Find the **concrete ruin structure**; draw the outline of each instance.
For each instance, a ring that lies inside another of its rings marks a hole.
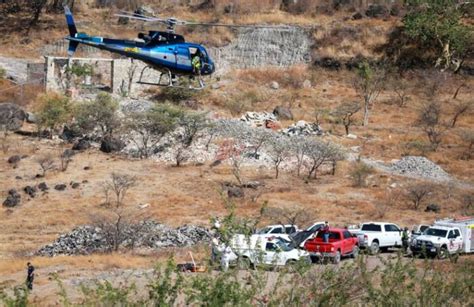
[[[85,58],[71,58],[65,57],[45,56],[45,85],[47,91],[58,91],[63,92],[71,89],[80,87],[87,88],[99,88],[115,94],[126,95],[132,94],[137,88],[138,84],[135,84],[139,79],[141,71],[146,66],[143,63],[129,59]],[[71,68],[75,66],[78,67],[87,67],[91,70],[85,75],[75,75],[74,69]],[[159,73],[155,72],[155,76],[152,70],[146,70],[147,75],[143,77],[147,79],[158,77]]]

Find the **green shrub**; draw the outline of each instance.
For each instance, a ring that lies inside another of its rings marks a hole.
[[[112,98],[108,93],[100,93],[93,102],[85,102],[77,105],[74,111],[74,116],[78,127],[84,132],[92,132],[95,127],[99,126],[103,135],[111,135],[120,125],[120,121],[117,115],[117,111],[119,108],[118,102]]]
[[[6,76],[6,70],[4,68],[0,67],[0,79],[4,79]]]
[[[366,186],[368,176],[374,172],[373,168],[362,161],[358,160],[359,161],[354,162],[352,166],[352,168],[350,172],[350,176],[352,180],[355,187],[362,187]]]
[[[39,97],[39,102],[37,110],[38,122],[39,126],[42,127],[52,129],[56,129],[68,122],[71,117],[71,106],[70,101],[68,97],[57,94],[46,94]]]

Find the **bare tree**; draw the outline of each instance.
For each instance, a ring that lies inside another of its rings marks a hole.
[[[132,176],[124,174],[112,173],[110,180],[104,183],[104,188],[107,192],[105,194],[107,199],[110,192],[115,196],[115,207],[120,207],[123,203],[123,201],[127,193],[130,188],[136,185],[136,178]],[[105,201],[108,202],[108,199]]]
[[[463,209],[466,215],[468,215],[468,216],[473,214],[474,204],[474,194],[472,193],[467,193],[463,195],[462,198]]]
[[[289,154],[291,146],[291,144],[287,137],[283,136],[274,136],[269,140],[268,149],[269,149],[268,153],[272,159],[275,171],[275,179],[277,179],[279,175],[279,169],[281,164],[284,160]]]
[[[472,101],[459,102],[454,105],[454,112],[453,117],[451,121],[451,128],[454,128],[460,116],[467,113],[470,113],[474,106],[474,100],[470,100]]]
[[[54,161],[54,160],[51,154],[44,154],[36,159],[37,162],[41,168],[42,172],[42,177],[45,177],[47,172],[55,168]]]
[[[251,154],[255,159],[258,159],[260,154],[259,153],[260,149],[270,142],[271,139],[274,134],[273,133],[268,131],[266,128],[263,128],[258,130],[258,131],[252,139],[252,143],[253,151]]]
[[[179,138],[179,142],[178,147],[175,153],[176,166],[180,166],[187,158],[185,152],[192,144],[198,134],[202,131],[210,126],[206,113],[199,113],[182,113],[178,121],[178,124],[182,130]]]
[[[393,91],[394,91],[398,98],[398,106],[401,107],[405,107],[406,104],[410,98],[409,94],[411,82],[397,74],[398,75],[392,75],[390,79],[390,86]]]
[[[296,165],[297,175],[299,177],[306,157],[310,148],[311,148],[311,140],[309,140],[305,137],[303,136],[299,136],[292,139],[292,151],[293,153],[296,157],[297,161]]]
[[[465,145],[465,147],[464,151],[461,156],[462,159],[469,160],[471,159],[474,153],[474,130],[470,129],[464,129],[459,132],[459,135]]]
[[[354,122],[353,115],[355,115],[361,108],[358,102],[350,102],[348,103],[344,103],[338,106],[331,114],[332,115],[337,118],[338,122],[342,123],[345,129],[346,136],[347,134],[348,136],[350,127]]]
[[[383,88],[385,77],[385,72],[383,69],[374,67],[364,61],[358,68],[356,77],[353,84],[356,91],[363,100],[363,108],[364,112],[363,125],[366,126],[369,124],[369,118],[370,110],[373,106],[376,100]]]
[[[399,203],[401,193],[398,189],[392,190],[393,189],[389,189],[384,193],[384,198],[376,203],[376,209],[375,207],[377,218],[383,218],[389,209],[393,208],[398,203]]]
[[[406,197],[412,202],[413,206],[413,207],[416,211],[422,203],[427,197],[433,193],[434,189],[434,188],[431,184],[425,183],[418,183],[409,186],[406,191]]]
[[[70,162],[72,162],[72,157],[74,156],[74,152],[72,150],[68,149],[67,149],[59,155],[61,166],[61,171],[66,171],[68,167]]]
[[[313,215],[305,209],[298,207],[285,208],[275,207],[269,207],[264,209],[264,215],[277,223],[281,225],[304,225],[310,223],[313,219]]]
[[[432,147],[432,150],[436,151],[440,144],[442,140],[443,135],[447,129],[445,124],[441,121],[442,109],[441,104],[435,101],[429,103],[423,104],[418,113],[417,123],[423,130],[425,132]]]
[[[316,178],[318,169],[325,163],[329,162],[342,160],[344,158],[344,154],[340,148],[334,144],[328,142],[312,141],[308,145],[307,155],[310,161],[309,166],[308,175],[307,177],[309,181],[312,177]]]

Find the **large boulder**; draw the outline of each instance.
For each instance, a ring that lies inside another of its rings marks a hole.
[[[32,198],[34,198],[36,195],[37,190],[36,187],[32,186],[27,186],[23,188],[24,192]]]
[[[100,148],[101,151],[107,153],[117,152],[121,151],[125,146],[125,143],[119,139],[111,137],[107,137],[102,140]]]
[[[17,105],[13,103],[0,103],[0,126],[5,127],[9,130],[14,131],[18,130],[22,127],[23,123],[26,119],[26,113]]]
[[[281,106],[278,106],[273,110],[273,114],[280,120],[293,120],[293,115],[290,108]]]
[[[72,150],[80,151],[88,149],[92,146],[91,145],[89,141],[85,139],[81,139],[75,143],[74,144],[72,148]]]
[[[323,58],[316,59],[314,63],[317,66],[330,70],[340,70],[342,65],[340,61],[334,58],[328,57],[321,57]]]
[[[60,138],[64,140],[64,141],[71,142],[75,139],[82,136],[82,134],[79,130],[72,127],[65,126],[61,135],[60,134]]]
[[[436,204],[430,204],[426,207],[425,212],[433,212],[438,213],[440,210],[440,206]]]
[[[15,165],[19,163],[21,159],[22,158],[18,155],[14,155],[10,157],[9,157],[7,161],[9,164],[13,164]]]
[[[3,201],[3,206],[8,207],[14,207],[20,204],[21,199],[21,195],[14,189],[12,189],[8,191],[8,195],[4,202]]]
[[[374,18],[381,18],[386,17],[389,15],[389,11],[385,5],[379,4],[371,4],[365,12],[366,16]]]

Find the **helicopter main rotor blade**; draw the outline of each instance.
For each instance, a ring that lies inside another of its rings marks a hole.
[[[162,22],[166,23],[168,21],[165,19],[158,18],[152,17],[148,17],[143,15],[137,14],[124,14],[120,13],[122,14],[115,14],[115,16],[138,20],[148,22]]]
[[[175,26],[179,25],[186,26],[197,26],[218,27],[241,28],[275,28],[282,29],[292,27],[289,25],[255,25],[233,24],[216,23],[202,22],[198,22],[186,21],[180,20],[176,18],[168,18],[168,19],[153,17],[148,17],[143,15],[127,13],[128,14],[115,14],[119,17],[124,17],[138,20],[146,22],[160,22],[170,26]]]
[[[255,25],[235,24],[229,24],[213,23],[209,23],[189,22],[185,22],[184,26],[185,25],[196,25],[200,26],[217,27],[241,28],[277,28],[281,29],[282,28],[287,28],[291,26],[286,25]]]

